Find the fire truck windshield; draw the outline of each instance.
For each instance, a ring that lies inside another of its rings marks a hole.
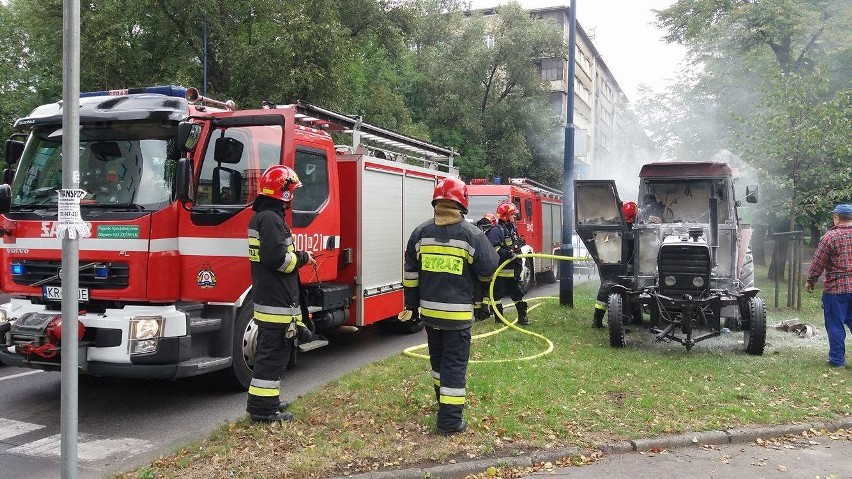
[[[81,200],[81,207],[130,207],[147,210],[157,210],[170,202],[174,179],[175,159],[168,159],[169,148],[176,133],[176,125],[152,122],[114,122],[109,124],[82,125],[80,132],[79,165],[80,188],[87,193]],[[34,129],[28,140],[24,153],[18,165],[12,186],[12,207],[27,208],[56,205],[58,200],[57,190],[62,189],[62,129],[55,126]]]

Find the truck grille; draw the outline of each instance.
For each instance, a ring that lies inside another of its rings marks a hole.
[[[129,265],[125,262],[102,262],[82,261],[80,267],[95,262],[97,267],[88,267],[79,271],[79,287],[94,289],[122,289],[127,288],[129,281]],[[38,286],[52,285],[62,285],[58,276],[61,266],[61,261],[45,260],[23,260],[13,262],[13,266],[20,265],[21,274],[13,274],[12,279],[14,283],[26,286],[54,277],[53,279]]]
[[[709,290],[710,284],[710,252],[708,246],[704,243],[684,243],[665,244],[660,248],[658,261],[659,281],[659,288],[661,293],[667,296],[676,296],[688,294],[698,297],[705,296]]]

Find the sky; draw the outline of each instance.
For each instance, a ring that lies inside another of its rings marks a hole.
[[[684,69],[682,65],[686,51],[683,46],[666,44],[662,39],[665,32],[652,25],[655,19],[652,9],[663,9],[673,4],[676,0],[576,0],[577,20],[589,36],[593,36],[593,43],[629,100],[634,103],[639,99],[638,88],[643,84],[656,91],[662,91]],[[571,0],[518,0],[525,9],[570,5]],[[497,0],[473,0],[473,8],[482,8],[495,6],[506,2]]]

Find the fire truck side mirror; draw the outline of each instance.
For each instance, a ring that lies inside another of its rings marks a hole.
[[[182,203],[186,203],[193,200],[190,185],[192,177],[192,166],[189,158],[182,158],[178,160],[175,175],[175,193],[176,199]]]
[[[202,128],[200,124],[188,122],[180,122],[178,126],[177,140],[176,142],[181,152],[189,152],[193,151],[199,141]]]
[[[746,190],[746,202],[751,203],[758,203],[758,185],[747,185]]]
[[[0,213],[8,213],[11,208],[11,201],[12,197],[11,192],[11,186],[7,183],[3,183],[5,184],[0,184]]]
[[[6,162],[10,165],[17,163],[23,154],[25,143],[21,141],[9,139],[5,141],[5,156]]]

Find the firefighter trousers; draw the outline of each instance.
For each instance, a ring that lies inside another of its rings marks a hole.
[[[293,345],[293,340],[285,337],[286,329],[282,329],[279,325],[271,327],[263,322],[255,319],[258,328],[257,341],[252,380],[249,388],[246,412],[253,415],[266,416],[277,414],[278,410],[281,382],[281,378],[288,363]]]
[[[467,328],[459,330],[441,330],[426,326],[429,353],[435,390],[439,405],[437,417],[437,429],[442,430],[452,430],[458,427],[462,421],[466,392],[466,371],[469,359],[471,339],[471,328]]]

